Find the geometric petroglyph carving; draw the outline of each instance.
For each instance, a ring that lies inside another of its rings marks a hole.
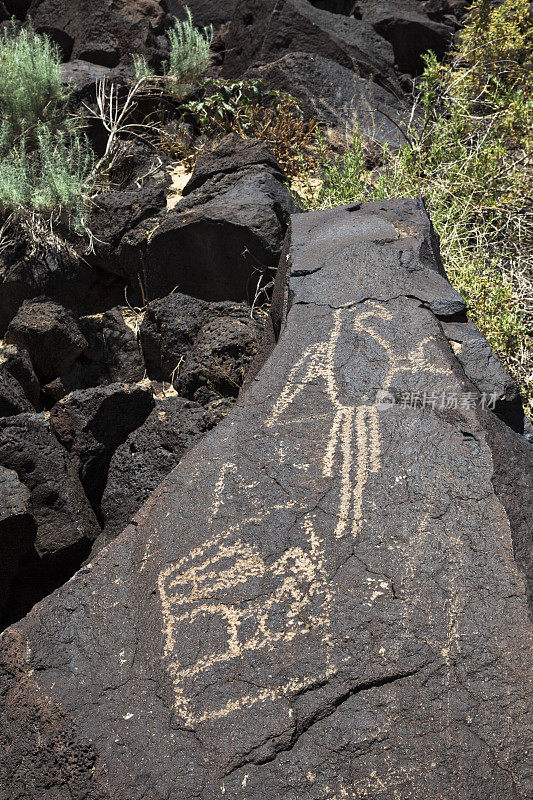
[[[371,338],[384,363],[382,388],[387,391],[398,372],[441,372],[426,354],[427,338],[407,354],[398,354],[384,332],[393,318],[385,305],[375,302],[361,308],[336,310],[328,340],[310,344],[288,374],[287,381],[264,422],[263,434],[273,436],[299,422],[290,414],[297,398],[305,400],[305,391],[312,385],[322,399],[308,413],[320,406],[324,422],[324,442],[314,442],[315,458],[322,476],[330,480],[337,507],[327,531],[323,523],[318,532],[314,514],[297,507],[295,499],[268,506],[268,487],[258,484],[247,488],[265,492],[260,509],[226,528],[220,516],[229,479],[238,483],[240,478],[237,464],[226,463],[221,466],[207,517],[207,540],[161,572],[157,580],[163,615],[164,659],[172,680],[176,713],[187,726],[214,719],[299,691],[317,680],[326,679],[336,674],[335,648],[329,646],[328,633],[335,596],[327,566],[327,550],[345,536],[357,537],[363,522],[364,495],[369,476],[381,469],[381,448],[378,410],[371,399],[342,402],[336,374],[336,350],[341,334]],[[303,637],[317,639],[324,657],[319,674],[308,675],[295,669],[293,677],[278,685],[247,690],[229,699],[201,703],[202,693],[213,683],[224,681],[224,670],[249,655],[254,657],[290,643]],[[258,526],[267,527],[289,510],[299,513],[298,545],[289,547],[274,561],[263,558],[260,548],[246,532]],[[280,445],[279,461],[287,465],[287,455]]]

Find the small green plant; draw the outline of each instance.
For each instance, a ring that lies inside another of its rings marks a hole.
[[[230,133],[235,133],[244,138],[259,138],[267,144],[289,177],[299,174],[303,160],[310,164],[320,141],[320,126],[316,120],[306,119],[297,100],[289,94],[269,88],[263,81],[252,79],[230,82],[217,79],[208,79],[203,83],[198,96],[179,107],[178,112],[182,118],[192,122],[197,130],[200,141],[213,143]],[[164,148],[173,150],[173,155],[188,157],[187,147],[181,147],[179,141],[167,140],[162,141]]]
[[[92,158],[88,145],[68,111],[70,91],[61,81],[60,59],[57,49],[46,36],[38,35],[28,28],[17,32],[14,27],[11,31],[3,31],[0,37],[0,213],[18,215],[34,212],[48,214],[64,211],[70,214],[76,224],[83,214],[85,205],[85,183],[92,166]]]
[[[470,314],[521,388],[526,410],[533,415],[533,343],[530,335],[533,327],[533,218],[524,199],[531,196],[531,129],[533,78],[530,68],[532,52],[531,14],[527,0],[507,0],[495,9],[485,0],[474,0],[459,46],[446,63],[439,63],[433,54],[426,55],[426,68],[419,86],[418,119],[407,132],[409,142],[396,152],[383,148],[379,169],[368,169],[363,138],[357,134],[347,155],[332,160],[325,169],[322,187],[314,203],[325,207],[345,202],[377,200],[400,196],[424,196],[441,240],[441,248],[448,276],[468,304]]]
[[[135,73],[138,80],[143,79],[156,84],[161,83],[174,99],[181,100],[189,94],[194,86],[202,77],[208,69],[210,62],[210,48],[213,36],[213,30],[212,25],[201,31],[194,26],[191,12],[187,6],[186,10],[187,18],[183,21],[176,20],[173,28],[168,31],[168,36],[170,44],[170,57],[163,65],[163,73],[160,77],[154,74],[148,64],[145,57],[137,54],[133,55]]]

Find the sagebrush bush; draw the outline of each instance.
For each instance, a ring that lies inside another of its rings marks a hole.
[[[92,158],[88,145],[68,112],[70,90],[61,81],[60,59],[56,46],[45,36],[36,34],[31,28],[18,31],[14,28],[3,31],[0,37],[0,213],[24,214],[30,212],[49,213],[66,210],[77,222],[84,211],[84,185],[92,165]]]
[[[367,166],[364,141],[357,135],[350,151],[342,158],[336,158],[325,168],[323,184],[315,203],[324,207],[344,202],[377,200],[399,196],[424,196],[441,241],[442,253],[448,276],[468,304],[470,314],[521,388],[527,412],[533,414],[533,344],[531,338],[533,318],[533,222],[526,198],[531,196],[531,119],[533,88],[533,75],[522,67],[531,63],[532,43],[528,0],[507,0],[496,9],[484,0],[474,0],[458,48],[443,65],[432,54],[426,55],[426,68],[419,85],[417,121],[407,130],[408,143],[396,152],[384,147],[379,169],[372,171]],[[484,43],[474,51],[473,43]]]
[[[150,68],[144,56],[133,54],[135,73],[137,78],[161,82],[164,87],[175,99],[180,100],[187,96],[195,85],[204,75],[210,65],[210,48],[213,37],[213,30],[212,25],[201,31],[194,26],[191,11],[186,6],[186,13],[187,17],[185,21],[176,20],[173,27],[167,33],[170,44],[170,53],[169,60],[163,63],[162,76],[157,76]]]

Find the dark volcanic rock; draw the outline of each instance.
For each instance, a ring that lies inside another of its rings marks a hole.
[[[42,393],[49,406],[54,404],[71,392],[103,384],[109,382],[109,376],[106,362],[102,326],[102,315],[92,315],[78,318],[80,329],[88,345],[76,359],[68,370],[42,387]]]
[[[9,416],[34,410],[34,408],[28,399],[21,385],[6,368],[4,364],[0,363],[0,417]]]
[[[69,461],[68,455],[58,442],[51,431],[46,414],[21,414],[0,421],[0,465],[16,472],[20,480],[30,491],[30,510],[37,524],[35,547],[36,557],[43,562],[43,569],[57,565],[62,560],[84,552],[99,533],[98,525],[76,474]]]
[[[400,72],[415,74],[423,72],[424,64],[421,56],[430,49],[441,59],[452,40],[453,28],[448,25],[431,20],[423,11],[423,4],[415,0],[384,0],[376,3],[375,0],[359,0],[357,6],[363,19],[372,25],[377,32],[392,44],[396,64]]]
[[[256,139],[243,139],[236,134],[229,134],[220,142],[214,150],[202,153],[196,161],[192,175],[183,190],[183,196],[187,196],[214,177],[231,174],[247,168],[262,167],[270,169],[274,173],[284,180],[283,169],[263,141]]]
[[[462,398],[474,392],[430,307],[455,296],[440,269],[433,235],[421,202],[391,201],[293,217],[291,306],[274,308],[274,320],[283,319],[277,347],[228,417],[186,454],[123,534],[63,587],[2,636],[4,797],[41,800],[45,797],[127,800],[214,800],[223,796],[240,800],[380,797],[402,800],[527,800],[533,789],[527,756],[533,730],[527,674],[530,635],[524,580],[513,555],[514,518],[505,492],[511,472],[495,487],[494,445],[513,459],[517,434],[497,426],[490,435],[476,403],[410,405],[404,398],[414,392]],[[525,487],[512,486],[514,505]],[[283,298],[284,259],[277,296]]]
[[[351,144],[356,127],[366,139],[383,143],[387,142],[395,148],[406,140],[401,130],[409,118],[409,111],[401,100],[372,81],[359,78],[350,70],[328,59],[307,53],[290,53],[276,61],[251,70],[247,75],[264,80],[268,85],[297,97],[307,117],[318,119],[325,123],[328,137],[332,142],[345,148]]]
[[[106,488],[102,500],[102,513],[105,523],[104,531],[97,541],[95,547],[100,548],[108,543],[124,529],[136,512],[159,484],[178,463],[183,455],[205,430],[205,409],[199,404],[177,396],[157,399],[154,409],[143,424],[127,438],[125,442],[117,448],[111,460]]]
[[[27,351],[22,348],[12,344],[4,344],[0,341],[0,417],[7,417],[16,414],[21,414],[27,411],[35,411],[41,390]]]
[[[25,395],[34,409],[37,405],[39,400],[40,390],[40,385],[33,369],[30,357],[26,349],[12,344],[2,344],[0,347],[0,371],[9,373],[18,383],[22,388]]]
[[[377,33],[369,23],[333,14],[314,7],[306,0],[240,0],[233,17],[225,40],[226,50],[222,73],[230,78],[240,76],[251,66],[274,61],[287,53],[306,52],[327,58],[365,78],[373,77],[381,85],[394,91],[399,88],[393,67],[394,57],[391,45]]]
[[[116,448],[126,440],[127,436],[144,422],[155,404],[150,386],[112,384],[104,386],[73,392],[60,401],[51,411],[50,422],[55,435],[69,454],[72,465],[77,474],[94,509],[98,512],[100,502],[105,486],[110,460]]]
[[[275,268],[279,257],[289,217],[297,208],[289,190],[285,185],[279,168],[256,162],[257,152],[248,142],[233,135],[230,139],[231,147],[224,140],[221,144],[221,172],[214,173],[213,159],[218,157],[219,149],[207,157],[207,167],[198,164],[195,183],[198,187],[178,202],[174,209],[149,219],[123,238],[119,250],[120,271],[131,285],[137,285],[140,280],[149,299],[164,297],[177,288],[181,292],[210,301],[251,299],[259,276],[258,269]],[[230,149],[233,149],[234,168],[230,163]],[[198,186],[201,174],[206,179]],[[252,161],[248,165],[246,155]]]
[[[7,599],[13,578],[17,571],[21,556],[29,551],[35,538],[35,523],[29,509],[30,492],[19,480],[15,472],[0,466],[0,613]]]
[[[218,396],[236,396],[243,381],[248,367],[257,350],[261,329],[259,323],[251,317],[248,305],[227,302],[211,304],[177,293],[150,304],[146,310],[140,331],[141,342],[148,374],[153,379],[172,383],[179,394],[203,403],[212,401]]]
[[[353,12],[356,5],[356,0],[309,0],[313,6],[330,12],[350,16]]]
[[[206,27],[212,24],[215,29],[222,24],[231,19],[236,7],[238,0],[196,0],[167,0],[170,13],[180,18],[184,17],[184,10],[187,6],[192,13],[194,24],[199,27]]]
[[[2,335],[24,301],[42,295],[67,306],[79,313],[95,313],[117,304],[123,299],[124,281],[119,281],[116,276],[97,269],[60,241],[49,242],[46,230],[31,235],[23,230],[17,230],[12,248],[0,255],[0,331]]]
[[[130,144],[124,145],[110,173],[111,191],[102,192],[94,197],[90,221],[91,231],[95,238],[94,253],[87,257],[90,263],[107,270],[121,274],[117,259],[117,251],[123,237],[143,221],[157,214],[165,208],[170,179],[168,172],[164,169],[161,159],[155,160],[153,154],[138,146],[134,146]],[[134,289],[139,288],[135,275],[133,282]]]
[[[13,15],[22,20],[25,16],[31,4],[31,0],[3,0],[3,4],[9,14]]]
[[[140,324],[140,316],[126,307],[117,307],[105,313],[102,318],[102,332],[107,370],[113,382],[136,383],[144,379],[145,373],[145,367],[138,339],[138,328]]]
[[[5,342],[27,348],[36,372],[41,381],[47,382],[67,372],[73,365],[77,357],[83,353],[88,344],[73,313],[67,308],[44,297],[25,301],[9,325],[5,335]]]
[[[515,558],[526,579],[530,608],[533,609],[533,543],[531,513],[533,506],[533,448],[532,444],[512,430],[492,413],[486,411],[483,416],[483,422],[491,448],[493,468],[492,483],[496,493],[505,509],[510,524]]]
[[[94,100],[92,93],[97,82],[102,79],[108,76],[111,70],[107,67],[78,59],[75,59],[61,65],[62,78],[65,83],[69,83],[75,87],[77,97],[81,99],[87,99]]]
[[[465,319],[465,322],[443,322],[443,331],[450,342],[456,357],[461,364],[468,378],[486,398],[487,404],[493,406],[506,422],[519,432],[523,432],[523,412],[519,389],[515,383],[504,369],[486,339],[472,322]]]
[[[453,18],[461,19],[464,15],[466,10],[470,4],[467,0],[427,0],[421,3],[424,13],[431,19],[441,22],[446,22],[450,24]]]
[[[164,45],[159,38],[171,24],[171,18],[165,11],[165,3],[158,0],[82,0],[33,0],[29,9],[36,31],[48,34],[61,48],[65,61],[72,59],[83,60],[108,67],[113,67],[130,58],[130,53],[140,53],[145,55],[156,65],[165,54]]]
[[[184,361],[194,342],[202,325],[202,319],[209,307],[208,303],[180,293],[174,293],[166,297],[152,302],[146,309],[140,329],[140,337],[143,354],[149,377],[153,379],[170,381],[173,373],[180,362]]]

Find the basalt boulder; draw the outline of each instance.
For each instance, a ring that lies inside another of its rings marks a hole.
[[[487,341],[475,325],[465,316],[462,321],[442,322],[443,330],[467,376],[486,399],[486,404],[491,406],[508,424],[519,432],[523,432],[524,417],[520,394],[518,387],[505,370]]]
[[[372,25],[364,21],[333,14],[313,6],[306,0],[284,0],[280,3],[275,0],[240,0],[225,37],[226,53],[221,74],[230,77],[239,77],[250,67],[274,61],[287,53],[305,52],[324,57],[336,62],[363,78],[373,78],[381,85],[393,91],[398,90],[398,83],[393,69],[394,57],[392,45],[376,32]]]
[[[49,237],[46,231],[31,233],[22,229],[17,229],[5,250],[0,255],[0,292],[2,299],[0,306],[0,336],[2,335],[24,301],[43,296],[67,306],[77,313],[97,313],[120,303],[124,296],[124,281],[119,281],[115,275],[101,270],[92,265],[71,246],[58,237]]]
[[[37,525],[37,532],[34,545],[36,566],[44,570],[61,565],[62,560],[71,559],[86,552],[100,530],[66,450],[59,443],[52,432],[47,414],[31,414],[27,413],[0,420],[0,465],[17,473],[19,479],[30,491],[29,509]]]
[[[143,380],[146,372],[139,340],[139,331],[141,316],[130,308],[122,306],[111,309],[102,316],[102,334],[106,366],[109,376],[113,382],[136,383]]]
[[[26,395],[21,385],[4,366],[0,363],[0,417],[4,417],[35,410]]]
[[[9,14],[15,16],[20,20],[24,19],[24,18],[27,13],[31,3],[31,0],[4,0],[3,4]]]
[[[20,560],[31,548],[35,537],[35,523],[29,507],[30,491],[19,480],[15,472],[0,466],[0,616],[7,600],[13,579],[17,573]]]
[[[366,140],[386,143],[395,148],[405,142],[404,132],[410,111],[402,100],[373,81],[360,78],[344,66],[318,55],[297,52],[288,54],[275,61],[250,70],[248,76],[264,80],[266,84],[297,98],[307,119],[317,119],[325,124],[327,135],[331,143],[344,149],[351,144],[356,128]]]
[[[356,5],[356,0],[309,0],[313,6],[323,10],[338,14],[342,14],[346,16],[352,16]]]
[[[23,392],[33,408],[36,408],[39,401],[40,389],[40,385],[32,365],[29,353],[25,348],[12,344],[0,343],[0,371],[5,372],[12,376],[22,388]]]
[[[61,65],[61,73],[63,82],[70,85],[70,88],[74,89],[76,99],[94,102],[95,98],[94,94],[97,82],[109,76],[111,72],[110,68],[79,59],[74,59]]]
[[[260,273],[276,268],[290,214],[298,209],[285,183],[281,167],[272,165],[272,154],[267,157],[267,163],[256,162],[257,151],[236,135],[231,135],[230,142],[220,144],[221,171],[214,172],[213,158],[218,158],[219,148],[207,157],[210,168],[203,169],[201,157],[195,174],[205,176],[201,181],[193,175],[195,190],[188,192],[173,208],[147,220],[122,238],[118,253],[121,274],[132,286],[142,284],[145,297],[150,300],[165,296],[175,290],[209,301],[228,300],[252,300]],[[250,155],[250,164],[242,155],[242,151]]]
[[[131,58],[131,52],[145,55],[156,67],[168,53],[165,31],[173,22],[166,10],[166,3],[154,0],[67,0],[32,0],[29,10],[36,31],[46,33],[60,46],[64,60],[79,59],[107,67],[115,67],[120,63]]]
[[[361,18],[372,26],[376,32],[390,43],[393,49],[396,66],[401,73],[420,74],[424,68],[423,54],[430,50],[442,59],[451,42],[454,29],[452,25],[432,20],[424,12],[424,4],[414,0],[384,0],[376,3],[372,0],[358,0],[357,7]]]
[[[211,25],[216,29],[231,19],[235,10],[238,0],[202,0],[167,0],[170,13],[179,18],[185,18],[185,8],[188,7],[192,14],[194,24],[199,27],[207,27]]]
[[[228,134],[213,150],[202,153],[196,162],[191,176],[183,190],[183,196],[189,195],[194,191],[217,176],[230,175],[246,169],[262,168],[271,170],[273,174],[281,180],[285,179],[282,167],[264,142],[257,139],[244,139],[236,134]]]
[[[5,335],[5,341],[9,344],[14,344],[26,349],[29,353],[38,378],[41,382],[46,383],[67,372],[71,368],[75,361],[88,347],[88,343],[74,314],[69,309],[43,296],[32,300],[25,301],[9,325]]]
[[[170,183],[170,178],[162,159],[153,155],[152,151],[135,144],[127,143],[122,145],[110,172],[111,189],[97,194],[93,199],[91,210],[90,225],[94,240],[94,252],[87,256],[88,261],[93,265],[114,273],[122,274],[118,259],[117,252],[124,236],[145,220],[153,217],[166,208],[167,195]],[[139,286],[135,277],[131,282],[132,293],[138,292]]]
[[[420,4],[429,18],[439,22],[444,22],[451,25],[463,18],[469,5],[468,0],[426,0]]]
[[[185,452],[197,441],[206,429],[204,406],[172,394],[156,400],[154,409],[142,425],[128,436],[125,442],[117,448],[111,460],[106,487],[102,500],[102,514],[104,522],[104,530],[94,546],[97,550],[108,543],[124,529],[143,503],[178,463]]]
[[[147,307],[140,329],[140,338],[148,375],[153,379],[170,383],[183,396],[205,404],[221,397],[236,397],[242,384],[248,368],[257,350],[261,334],[261,325],[253,318],[248,305],[228,302],[209,303],[178,293],[153,302]]]
[[[480,397],[443,333],[439,316],[458,299],[442,271],[436,239],[421,201],[395,200],[294,215],[290,245],[278,271],[272,326],[279,336],[274,350],[262,353],[263,365],[228,416],[188,451],[123,532],[61,588],[3,634],[1,642],[0,774],[6,800],[68,797],[89,800],[213,800],[222,796],[239,800],[353,798],[529,800],[533,787],[528,757],[533,730],[530,665],[531,626],[520,550],[519,510],[527,507],[528,480],[518,474],[533,463],[529,444],[479,403]],[[410,404],[410,394],[460,399],[457,405]],[[520,472],[504,471],[497,457],[520,461]]]
[[[152,410],[154,402],[150,386],[136,385],[110,384],[110,385],[72,392],[55,405],[50,414],[50,424],[55,435],[68,454],[72,468],[78,476],[93,507],[98,514],[100,502],[105,486],[110,460],[117,447],[124,442],[129,434],[143,423]]]
[[[71,392],[104,384],[109,382],[109,375],[105,358],[102,324],[102,315],[98,314],[75,318],[80,330],[86,342],[86,346],[67,369],[58,376],[43,385],[42,390],[43,399],[48,407],[54,404]]]

